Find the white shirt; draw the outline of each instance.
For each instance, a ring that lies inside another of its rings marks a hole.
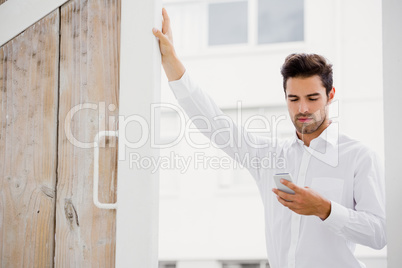
[[[252,164],[246,165],[256,182],[264,205],[266,244],[269,263],[271,268],[330,268],[365,267],[365,265],[357,260],[353,254],[357,243],[377,249],[383,248],[386,244],[385,219],[385,191],[383,169],[376,154],[361,143],[339,132],[337,123],[333,122],[315,139],[311,140],[310,147],[306,147],[296,134],[291,139],[277,140],[248,133],[243,127],[236,126],[233,121],[223,120],[216,120],[216,117],[224,115],[211,98],[196,85],[186,71],[180,80],[168,82],[179,103],[190,118],[202,115],[211,123],[211,131],[205,131],[205,124],[200,120],[192,121],[196,126],[203,129],[202,133],[217,144],[227,144],[229,139],[234,138],[234,142],[221,149],[237,161],[247,159],[260,159],[259,165]],[[272,175],[283,172],[291,173],[294,183],[301,187],[309,186],[331,201],[331,211],[329,217],[323,221],[319,217],[299,215],[278,202],[271,188],[277,188]],[[263,158],[274,157],[279,165],[265,166]],[[233,133],[218,130],[231,128]]]

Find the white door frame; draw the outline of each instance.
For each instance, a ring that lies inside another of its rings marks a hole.
[[[152,167],[138,167],[134,165],[130,166],[130,155],[137,154],[141,157],[156,159],[159,155],[159,150],[152,147],[152,139],[159,140],[159,113],[151,110],[151,103],[160,103],[161,65],[160,53],[158,43],[152,32],[153,27],[161,28],[162,5],[160,0],[122,0],[121,7],[121,35],[120,68],[119,127],[119,150],[117,200],[118,205],[116,220],[116,267],[140,267],[149,268],[158,267],[158,218],[159,196],[159,172],[152,173]],[[144,138],[148,140],[138,148],[128,148],[137,146],[125,146]]]

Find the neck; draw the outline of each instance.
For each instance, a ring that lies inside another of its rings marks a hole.
[[[303,134],[299,132],[296,129],[297,136],[305,143],[303,144],[309,147],[311,141],[319,136],[331,123],[332,122],[328,119],[325,119],[325,120],[320,126],[317,130],[312,133],[308,134]]]

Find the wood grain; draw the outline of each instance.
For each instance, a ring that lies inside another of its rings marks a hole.
[[[120,2],[115,0],[73,0],[61,7],[60,83],[60,90],[58,168],[58,174],[56,214],[56,234],[55,267],[114,267],[115,261],[115,210],[102,210],[94,206],[92,199],[93,153],[93,148],[84,148],[73,142],[72,137],[82,143],[92,143],[97,132],[101,130],[115,130],[118,113],[118,86],[120,30]],[[111,139],[100,147],[100,165],[99,198],[101,202],[109,203],[117,201],[115,194],[117,173],[117,147],[115,139]],[[65,122],[70,122],[71,109],[78,106],[82,108],[94,106],[91,108],[77,110],[71,120],[71,125],[66,127]],[[100,112],[104,106],[104,113]]]
[[[1,122],[0,145],[0,256],[0,267],[53,267],[54,242],[55,196],[57,153],[58,66],[59,54],[59,11],[56,10],[15,38],[0,48],[0,99],[1,105],[0,118]]]

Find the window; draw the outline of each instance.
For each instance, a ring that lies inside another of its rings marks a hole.
[[[208,3],[208,46],[227,44],[254,43],[248,34],[249,25],[254,25],[256,29],[249,29],[252,31],[257,31],[257,44],[303,41],[304,37],[304,0],[250,0],[244,1],[217,3]],[[253,20],[259,21],[253,24]],[[251,7],[250,13],[249,6]]]
[[[304,37],[304,14],[303,10],[304,2],[303,0],[258,0],[258,44],[284,42],[303,41]]]
[[[208,13],[209,17],[208,20],[209,24],[208,30],[209,36],[208,45],[215,45],[227,44],[248,43],[248,1],[243,1],[241,2],[215,3],[209,4],[209,8]]]
[[[304,40],[304,0],[199,0],[195,1],[179,0],[164,0],[164,5],[167,9],[171,18],[175,42],[178,51],[185,54],[190,55],[206,51],[210,52],[217,48],[231,46],[242,49],[254,46],[259,46],[275,44],[286,42],[299,42]]]

